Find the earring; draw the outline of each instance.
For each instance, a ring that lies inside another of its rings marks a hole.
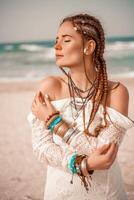
[[[88,55],[87,52],[88,49],[86,48],[84,48],[84,51],[83,51],[85,55]]]
[[[95,71],[98,72],[99,71],[97,67],[95,65]]]

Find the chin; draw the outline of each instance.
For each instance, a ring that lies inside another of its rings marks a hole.
[[[65,64],[58,62],[56,62],[56,65],[59,67],[67,67],[69,65],[67,63]]]

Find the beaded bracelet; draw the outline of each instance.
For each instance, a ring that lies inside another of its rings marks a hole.
[[[81,179],[87,192],[89,191],[89,185],[91,188],[91,181],[92,179],[87,167],[87,155],[77,155],[75,160],[74,165],[75,167],[77,172],[76,172],[78,175],[80,179],[80,181]]]
[[[56,135],[57,133],[58,128],[65,122],[62,120],[57,124],[55,125],[53,130],[55,133]]]
[[[52,122],[48,127],[49,130],[50,128],[52,132],[54,127],[54,126],[62,120],[62,118],[63,117],[59,116],[53,121]]]
[[[52,115],[49,115],[45,122],[46,124],[50,119],[51,117],[57,114],[61,114],[60,113],[59,111],[55,111],[57,112],[50,114]]]
[[[47,130],[49,126],[59,115],[59,114],[55,114],[57,115],[52,116],[46,124]]]
[[[71,157],[71,158],[68,163],[68,167],[73,174],[77,173],[76,169],[74,165],[75,160],[77,155],[75,154],[77,153],[73,153]]]

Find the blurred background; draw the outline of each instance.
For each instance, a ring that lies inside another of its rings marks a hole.
[[[134,0],[119,0],[115,1],[105,0],[76,0],[72,1],[70,0],[66,1],[58,0],[26,0],[0,0],[0,26],[1,24],[0,33],[0,80],[6,81],[11,80],[30,80],[37,79],[45,75],[51,74],[60,73],[58,67],[56,67],[53,47],[59,23],[65,16],[79,12],[86,12],[99,18],[103,25],[106,36],[106,45],[105,56],[107,63],[108,70],[111,76],[115,75],[123,77],[134,77],[134,28],[133,24],[134,14]]]
[[[0,0],[0,200],[43,200],[44,190],[46,178],[46,166],[39,163],[33,155],[32,148],[31,131],[27,119],[27,117],[30,111],[33,98],[39,86],[39,80],[48,75],[56,75],[62,73],[55,63],[54,50],[54,44],[59,24],[64,17],[71,14],[75,14],[80,12],[84,13],[88,13],[97,17],[101,22],[105,31],[106,41],[105,58],[107,62],[107,67],[110,79],[122,82],[128,88],[130,97],[129,110],[129,115],[134,121],[134,27],[133,23],[134,17],[134,0],[66,0]],[[129,200],[134,200],[134,147],[133,143],[134,139],[134,127],[128,131],[119,150],[118,157],[121,168],[125,186]]]

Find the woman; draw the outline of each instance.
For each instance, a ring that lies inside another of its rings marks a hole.
[[[128,111],[128,92],[126,88],[123,84],[109,81],[107,77],[106,64],[103,56],[105,45],[104,31],[99,20],[94,17],[87,14],[79,14],[72,16],[66,17],[61,23],[58,30],[55,46],[56,62],[65,75],[61,76],[51,76],[44,79],[32,103],[32,112],[28,118],[32,128],[33,150],[40,161],[48,165],[47,172],[47,179],[44,198],[46,200],[73,200],[77,199],[84,200],[127,200],[123,185],[119,166],[116,157],[119,146],[127,129],[132,126],[132,121],[127,117]],[[68,68],[67,72],[64,67]]]

